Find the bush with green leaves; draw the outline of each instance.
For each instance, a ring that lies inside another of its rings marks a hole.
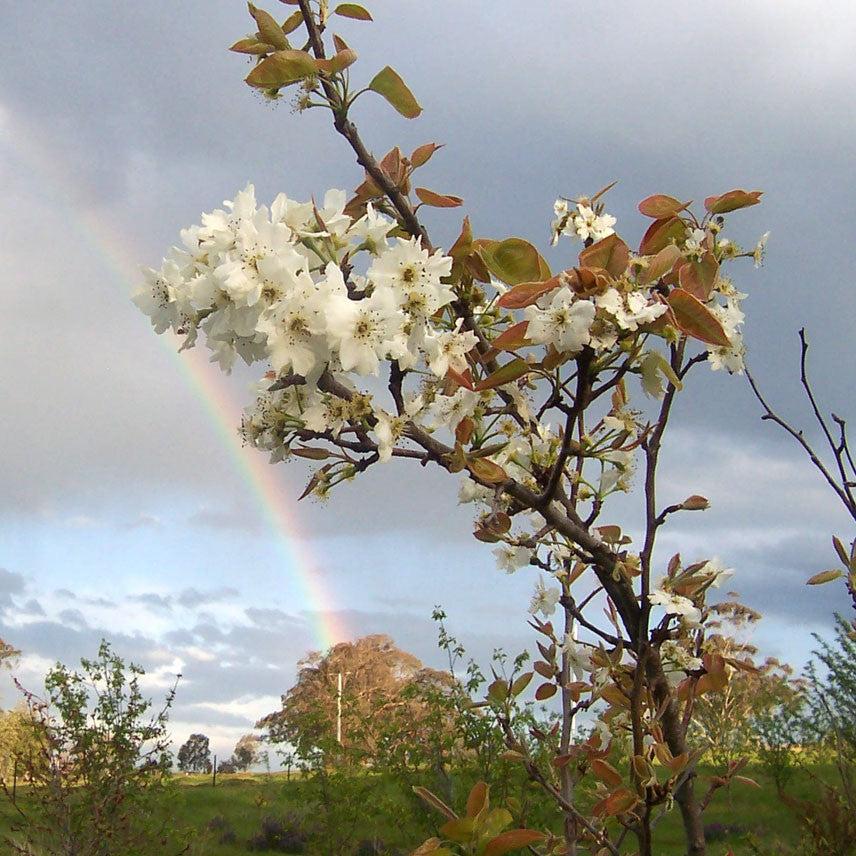
[[[34,750],[22,756],[22,774],[28,781],[26,799],[19,798],[13,803],[18,816],[6,844],[12,853],[45,856],[145,856],[185,852],[187,847],[167,812],[170,767],[168,715],[175,693],[175,684],[167,693],[163,705],[156,709],[141,691],[140,680],[145,672],[137,665],[125,663],[104,640],[95,659],[83,659],[77,672],[59,663],[47,673],[43,698],[20,687],[33,731]],[[12,797],[6,781],[3,789]]]

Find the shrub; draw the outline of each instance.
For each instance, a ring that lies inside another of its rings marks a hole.
[[[305,852],[308,836],[302,826],[302,820],[294,814],[290,814],[280,817],[266,816],[262,819],[259,831],[248,840],[248,851],[269,851],[292,854],[301,854]]]

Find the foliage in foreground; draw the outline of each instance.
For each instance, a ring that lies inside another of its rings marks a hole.
[[[169,788],[170,759],[167,720],[176,687],[169,690],[162,708],[155,710],[140,690],[141,667],[126,663],[103,641],[95,659],[82,659],[79,672],[58,664],[46,675],[44,699],[21,687],[26,707],[25,724],[31,731],[17,758],[18,779],[26,785],[26,798],[18,799],[5,776],[0,783],[17,814],[6,842],[13,853],[44,856],[136,856],[151,853],[154,844],[165,854],[183,852],[180,835],[170,821],[164,797]]]
[[[617,856],[620,842],[632,834],[643,856],[653,853],[653,818],[675,802],[680,809],[691,856],[705,853],[702,811],[708,801],[694,792],[699,751],[689,729],[695,698],[721,691],[740,664],[707,646],[708,593],[731,573],[713,557],[654,559],[657,536],[672,514],[705,510],[708,502],[698,494],[664,504],[658,494],[658,463],[676,396],[699,363],[738,374],[743,369],[742,299],[725,269],[738,258],[760,259],[764,240],[747,252],[725,235],[726,215],[760,202],[760,191],[734,190],[705,199],[703,213],[674,197],[657,193],[639,203],[645,232],[635,250],[615,232],[616,218],[605,211],[605,192],[556,200],[553,237],[582,243],[556,275],[533,244],[519,238],[482,239],[465,217],[458,239],[445,251],[431,243],[422,208],[455,209],[462,199],[415,184],[414,178],[440,147],[429,142],[406,156],[395,146],[378,162],[366,148],[351,116],[354,103],[373,92],[409,119],[422,109],[398,73],[387,65],[361,89],[352,85],[357,55],[338,33],[326,41],[333,18],[372,20],[361,5],[288,0],[297,7],[285,22],[250,4],[255,32],[231,47],[257,61],[245,82],[273,98],[294,85],[299,109],[326,109],[366,173],[352,197],[330,190],[319,204],[277,196],[270,206],[259,205],[251,186],[182,234],[182,241],[134,297],[159,333],[173,330],[192,348],[200,337],[226,371],[238,357],[264,366],[256,402],[247,411],[242,430],[246,441],[278,461],[297,458],[318,462],[305,493],[321,496],[372,467],[397,458],[462,476],[461,499],[475,507],[475,537],[495,545],[500,566],[510,572],[532,565],[543,572],[530,608],[541,654],[531,670],[493,680],[484,703],[524,774],[563,817],[563,837],[569,853],[581,846]],[[556,731],[517,735],[513,726],[515,699],[535,680],[538,701],[557,696],[562,719]],[[644,470],[644,502],[635,543],[609,516],[613,495],[628,491],[637,462]],[[572,746],[572,724],[578,713],[598,707],[598,735]],[[577,796],[593,786],[596,804],[582,808]],[[730,782],[738,767],[729,764],[721,781]]]

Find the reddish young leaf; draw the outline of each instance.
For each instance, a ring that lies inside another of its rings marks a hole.
[[[629,810],[638,802],[638,797],[626,788],[620,788],[609,795],[594,806],[592,810],[594,815],[600,817],[608,817],[620,814]]]
[[[425,204],[434,207],[445,208],[460,207],[463,203],[463,198],[456,196],[437,193],[426,188],[416,187],[415,192],[416,196]]]
[[[527,374],[530,370],[529,364],[521,358],[517,358],[498,369],[486,378],[478,382],[475,386],[475,391],[482,391],[495,388],[514,381]]]
[[[705,199],[705,209],[712,214],[721,214],[748,207],[759,204],[762,191],[748,191],[737,189],[718,196],[712,196]]]
[[[479,480],[488,484],[499,484],[508,480],[508,475],[502,467],[487,458],[470,458],[467,462],[467,467],[474,476]]]
[[[716,673],[704,673],[698,680],[695,690],[695,695],[700,696],[708,692],[715,692],[722,691],[727,686],[728,680],[727,674],[724,671]]]
[[[536,672],[546,679],[551,680],[555,677],[557,673],[555,667],[546,662],[538,660],[534,662],[533,667]]]
[[[647,268],[643,269],[640,274],[639,278],[642,283],[647,284],[658,280],[671,271],[675,264],[681,257],[681,252],[677,246],[673,244],[669,244],[658,252],[650,261]]]
[[[455,370],[450,368],[447,372],[446,379],[452,381],[458,386],[463,387],[472,391],[475,389],[469,368],[465,369],[464,373],[460,373]]]
[[[472,788],[468,796],[466,807],[466,817],[470,818],[474,818],[488,805],[488,785],[482,781],[478,781]]]
[[[443,146],[435,143],[427,143],[416,148],[410,156],[410,161],[413,168],[418,168],[424,165],[432,157],[434,153]]]
[[[668,302],[673,312],[676,324],[681,331],[701,341],[715,346],[728,347],[730,342],[720,322],[701,301],[683,289],[675,289],[668,295]]]
[[[625,242],[615,233],[582,250],[579,257],[581,267],[603,269],[613,276],[618,277],[626,271],[629,262],[630,252]]]
[[[591,768],[594,775],[606,784],[611,786],[616,787],[622,784],[623,780],[621,775],[614,767],[604,760],[598,759],[594,759],[591,763]]]
[[[676,240],[684,237],[687,228],[680,218],[671,217],[669,218],[655,220],[647,230],[640,244],[640,255],[654,255]]]
[[[544,682],[536,689],[535,696],[536,700],[542,701],[550,698],[557,693],[557,687],[555,683],[549,682]]]
[[[640,202],[637,209],[645,216],[657,219],[671,218],[687,208],[690,203],[682,203],[677,199],[667,195],[657,194],[648,197]]]
[[[513,325],[501,333],[491,344],[491,348],[495,351],[514,351],[522,347],[533,344],[526,337],[526,333],[529,323],[527,320]]]
[[[465,417],[458,424],[455,429],[455,435],[458,442],[463,445],[467,444],[471,438],[475,427],[474,420],[469,417]]]
[[[513,287],[499,298],[498,303],[503,308],[515,309],[522,308],[533,304],[544,295],[558,288],[561,284],[559,276],[555,276],[542,282],[523,282]]]
[[[525,829],[516,829],[505,832],[494,838],[488,843],[483,852],[483,856],[501,856],[544,840],[544,835],[537,831]]]
[[[681,288],[703,301],[708,299],[718,277],[719,265],[712,252],[707,251],[700,261],[689,260],[680,265],[678,269],[678,277]]]

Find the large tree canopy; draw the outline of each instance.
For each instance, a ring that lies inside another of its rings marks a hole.
[[[413,730],[427,714],[423,692],[449,689],[453,682],[448,674],[425,667],[417,657],[397,647],[389,636],[378,634],[338,644],[325,653],[313,651],[298,663],[297,683],[282,696],[282,707],[261,719],[256,727],[267,729],[271,742],[289,742],[304,753],[331,743],[337,738],[340,703],[341,707],[341,733],[343,745],[359,739],[370,752],[375,746],[381,724],[387,731],[394,720],[405,720]],[[338,690],[341,675],[341,698]]]

